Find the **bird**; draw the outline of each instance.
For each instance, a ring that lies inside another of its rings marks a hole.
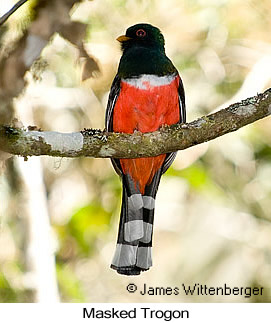
[[[105,116],[105,131],[131,134],[138,131],[143,133],[156,131],[163,126],[186,122],[185,94],[182,80],[177,70],[165,52],[165,41],[160,29],[147,23],[139,23],[127,28],[125,35],[120,36],[116,39],[121,43],[122,54],[117,72],[110,89]],[[171,165],[177,153],[173,152],[153,157],[111,159],[114,169],[121,178],[122,186],[122,202],[118,235],[115,252],[110,267],[122,275],[138,275],[152,267],[152,245],[155,199],[161,177]]]

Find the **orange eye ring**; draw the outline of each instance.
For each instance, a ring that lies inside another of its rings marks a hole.
[[[140,29],[136,31],[136,36],[141,37],[145,37],[146,35],[146,31],[144,29]]]

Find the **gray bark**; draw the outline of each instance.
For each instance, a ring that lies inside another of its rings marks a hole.
[[[85,129],[84,131],[72,133],[62,133],[37,130],[27,130],[15,128],[7,126],[0,126],[0,144],[1,150],[15,155],[28,156],[36,156],[45,155],[61,157],[93,157],[106,158],[110,157],[119,158],[130,158],[152,156],[184,149],[213,139],[236,130],[244,126],[252,123],[262,118],[269,116],[271,112],[271,89],[265,90],[265,92],[237,103],[233,104],[226,108],[208,115],[186,124],[180,124],[169,126],[165,126],[157,131],[149,133],[144,133],[136,132],[132,134],[116,133],[109,133],[105,131],[93,129]]]

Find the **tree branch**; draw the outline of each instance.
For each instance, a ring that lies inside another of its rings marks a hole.
[[[21,0],[19,1],[5,14],[1,17],[0,18],[0,26],[4,24],[11,15],[21,6],[26,2],[29,0]]]
[[[40,131],[32,131],[29,126],[28,131],[7,126],[0,126],[0,149],[15,155],[28,156],[48,155],[62,157],[77,157],[81,156],[107,158],[107,157],[122,158],[130,158],[152,156],[184,149],[213,139],[252,123],[271,114],[271,88],[262,93],[232,105],[226,108],[212,114],[205,116],[186,124],[181,124],[163,127],[158,131],[143,134],[138,131],[132,134],[116,133],[108,133],[104,131],[92,129],[85,129],[84,131],[72,133],[64,133]]]

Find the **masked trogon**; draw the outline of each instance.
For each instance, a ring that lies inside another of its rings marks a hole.
[[[120,43],[123,53],[119,64],[118,71],[111,86],[106,113],[106,130],[110,132],[132,133],[137,130],[143,133],[155,131],[162,126],[185,122],[186,118],[184,88],[177,70],[165,53],[164,38],[159,29],[149,24],[135,24],[126,30],[126,34],[117,38]],[[161,176],[171,165],[177,153],[169,153],[153,157],[130,159],[112,159],[113,166],[121,178],[123,190],[119,230],[116,248],[111,267],[120,274],[129,275],[138,275],[152,266],[152,240],[155,199]]]

